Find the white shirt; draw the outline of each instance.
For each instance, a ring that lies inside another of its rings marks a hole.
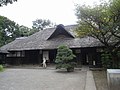
[[[43,63],[46,63],[46,59],[44,57],[43,59]]]

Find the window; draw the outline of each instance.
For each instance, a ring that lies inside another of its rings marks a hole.
[[[11,52],[7,54],[7,57],[16,57],[16,53],[15,52]]]
[[[21,56],[21,52],[16,52],[16,56],[19,57]]]
[[[76,49],[75,52],[76,53],[81,53],[81,50],[80,49]]]
[[[24,57],[25,55],[25,51],[21,51],[21,56]]]
[[[24,51],[13,51],[8,54],[7,53],[7,57],[24,57],[25,55]]]

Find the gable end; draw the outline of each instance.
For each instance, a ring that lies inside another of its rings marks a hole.
[[[63,35],[70,38],[74,38],[74,36],[70,34],[66,29],[65,31],[64,25],[61,24],[57,26],[55,30],[52,34],[47,40],[49,40],[53,38],[55,38],[61,35]]]

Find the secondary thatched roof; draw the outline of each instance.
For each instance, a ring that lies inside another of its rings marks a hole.
[[[42,31],[40,31],[28,37],[23,38],[19,38],[6,45],[4,45],[4,46],[0,48],[2,50],[10,50],[8,51],[15,50],[13,51],[22,50],[27,50],[42,49],[55,49],[60,45],[67,45],[71,48],[76,48],[91,47],[95,47],[103,45],[97,40],[91,37],[79,38],[75,38],[75,33],[74,31],[77,26],[75,25],[64,26],[66,27],[62,26],[64,25],[59,25],[55,28],[49,28]],[[61,31],[58,30],[60,29]]]

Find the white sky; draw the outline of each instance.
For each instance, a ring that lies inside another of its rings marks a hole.
[[[83,4],[85,3],[91,5],[94,3],[92,2],[97,2],[100,0],[18,0],[18,1],[10,5],[10,4],[7,6],[0,7],[0,15],[7,17],[11,20],[12,20],[21,25],[28,26],[28,27],[32,27],[32,21],[36,20],[37,19],[49,19],[54,23],[58,24],[62,24],[66,25],[75,24],[77,20],[76,16],[75,15],[75,6],[73,6],[77,3],[78,4]]]

